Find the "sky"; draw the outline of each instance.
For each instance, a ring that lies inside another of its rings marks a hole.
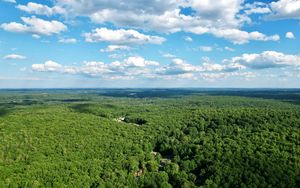
[[[210,88],[300,88],[300,0],[255,1],[249,0],[98,0],[0,0],[0,88],[179,88],[183,87]]]

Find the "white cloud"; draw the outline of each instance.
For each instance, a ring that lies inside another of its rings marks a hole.
[[[99,61],[88,61],[79,66],[65,66],[52,61],[48,61],[43,64],[32,64],[32,70],[42,72],[55,72],[67,74],[74,74],[90,76],[105,79],[151,79],[161,79],[165,80],[184,79],[198,79],[200,78],[211,81],[231,77],[240,77],[247,80],[257,77],[255,73],[249,71],[249,69],[257,69],[255,70],[273,68],[292,67],[296,70],[300,68],[300,56],[284,54],[280,52],[270,51],[266,51],[258,54],[246,54],[228,59],[223,60],[223,62],[219,64],[212,61],[207,57],[202,58],[202,62],[198,64],[191,64],[180,58],[173,58],[169,64],[163,65],[156,61],[151,60],[147,60],[139,56],[132,56],[119,61],[119,60],[110,63],[106,63]]]
[[[235,51],[236,50],[227,46],[225,46],[224,49],[231,52]]]
[[[276,41],[280,40],[280,39],[279,35],[266,36],[266,35],[256,31],[252,32],[240,31],[242,30],[234,29],[216,30],[215,29],[211,32],[217,37],[224,38],[229,40],[236,44],[243,44],[249,42],[250,40],[263,41]]]
[[[287,32],[285,36],[286,38],[291,39],[295,39],[295,37],[293,33],[291,32]]]
[[[151,73],[149,68],[159,66],[159,63],[155,61],[147,60],[141,57],[137,56],[133,56],[121,61],[115,61],[109,64],[102,62],[92,61],[88,61],[84,62],[83,66],[64,66],[53,61],[48,61],[43,64],[32,64],[32,70],[40,72],[54,72],[72,74],[80,74],[97,77],[108,78],[119,78],[121,79],[125,77],[142,76],[146,76]]]
[[[167,58],[171,58],[172,59],[177,57],[173,54],[168,53],[164,53],[163,52],[162,57]]]
[[[241,44],[246,43],[250,40],[266,41],[273,40],[273,41],[278,40],[279,35],[267,36],[257,31],[249,33],[245,31],[241,31],[239,28],[244,20],[236,20],[236,14],[233,15],[228,13],[232,13],[229,8],[227,13],[220,9],[216,8],[217,9],[212,8],[212,10],[207,10],[207,13],[215,11],[215,13],[210,15],[206,15],[202,12],[197,16],[188,16],[180,14],[180,9],[176,9],[167,11],[160,15],[137,15],[130,12],[126,12],[127,17],[125,19],[118,11],[112,10],[105,10],[100,13],[96,13],[97,16],[92,16],[92,20],[98,23],[112,22],[116,25],[121,26],[127,26],[128,24],[133,27],[140,28],[146,30],[152,30],[162,32],[172,33],[182,31],[188,32],[200,35],[207,33],[213,34],[215,36],[222,38],[224,38],[237,44]],[[256,37],[257,33],[261,35],[261,37]],[[243,34],[243,39],[239,41],[239,39]],[[228,14],[228,16],[222,17],[223,14]],[[206,8],[200,6],[204,9]],[[222,13],[216,12],[218,11]],[[147,25],[143,24],[147,23]]]
[[[224,70],[224,66],[223,66],[219,64],[209,63],[203,63],[201,69],[202,67],[203,72],[204,70],[207,71],[220,71]]]
[[[267,3],[259,2],[255,2],[251,4],[245,4],[244,7],[244,11],[247,15],[258,14],[266,14],[271,13],[271,9],[269,7]]]
[[[68,10],[68,13],[76,16],[81,15],[89,15],[93,13],[105,10],[112,10],[129,11],[137,13],[154,14],[154,13],[159,14],[160,14],[166,11],[166,10],[173,9],[177,6],[177,2],[179,6],[180,5],[180,1],[176,0],[162,1],[154,1],[142,0],[136,1],[136,0],[125,2],[114,1],[102,0],[87,0],[83,1],[71,0],[56,0],[56,5],[62,7],[63,7]]]
[[[77,43],[77,39],[73,38],[62,38],[61,40],[60,38],[58,42],[61,43],[69,44],[73,44]]]
[[[194,65],[190,64],[179,58],[174,58],[170,64],[163,66],[158,67],[155,71],[156,75],[162,77],[160,76],[165,76],[169,79],[171,79],[171,75],[175,77],[179,75],[184,75],[188,74],[189,75],[200,74],[204,73],[205,74],[226,73],[239,71],[245,69],[245,66],[235,63],[223,64],[217,64],[212,62],[208,57],[204,57],[203,59],[202,57],[203,62],[202,64]]]
[[[189,6],[193,8],[196,12],[197,16],[198,16],[205,20],[209,20],[215,23],[215,24],[219,26],[226,27],[230,26],[234,27],[239,25],[241,20],[238,19],[237,16],[241,8],[241,4],[243,3],[243,0],[221,0],[217,1],[213,0],[207,0],[203,1],[195,0],[188,0],[187,6]]]
[[[200,46],[200,50],[204,52],[211,52],[213,49],[213,47],[209,46]]]
[[[172,60],[171,64],[164,66],[160,66],[158,62],[145,60],[144,58],[140,57],[130,57],[121,61],[115,61],[111,63],[107,64],[103,62],[95,61],[89,61],[85,62],[80,66],[64,66],[52,61],[48,61],[43,64],[32,64],[32,71],[45,72],[55,72],[63,74],[72,74],[85,75],[103,79],[106,80],[122,80],[145,79],[173,80],[182,79],[188,79],[197,80],[198,78],[202,78],[206,80],[212,81],[232,76],[237,76],[247,78],[251,78],[255,77],[255,74],[250,72],[244,72],[224,71],[227,65],[222,65],[211,63],[205,63],[202,65],[192,65],[187,63],[183,60],[177,58]]]
[[[238,64],[254,69],[259,69],[274,68],[278,67],[295,66],[300,66],[300,56],[296,55],[290,55],[279,52],[273,51],[265,51],[259,54],[243,54],[242,56],[234,57],[229,60],[224,60],[224,62],[226,62]]]
[[[205,34],[211,34],[217,37],[226,39],[236,44],[241,44],[249,42],[250,40],[265,41],[274,41],[279,40],[279,35],[268,36],[257,31],[249,32],[241,30],[243,25],[252,22],[247,14],[242,11],[246,8],[248,14],[267,13],[266,4],[260,3],[254,3],[243,8],[245,0],[206,0],[202,1],[196,0],[172,0],[166,1],[158,0],[154,1],[142,0],[135,0],[124,2],[101,0],[87,0],[83,1],[71,0],[56,0],[55,6],[65,9],[67,17],[85,16],[90,18],[93,22],[101,24],[110,23],[118,27],[122,27],[167,33],[171,33],[183,31],[200,35]],[[88,41],[106,41],[103,36],[99,39],[92,36],[100,34],[96,31],[94,31],[86,37]],[[181,8],[189,8],[195,12],[190,15],[183,14]],[[160,38],[157,43],[162,43]],[[106,33],[108,31],[100,31]]]
[[[83,67],[65,67],[63,71],[67,73],[72,73],[70,74],[78,73],[87,75],[91,76],[95,76],[103,74],[107,74],[111,72],[113,72],[109,69],[108,65],[102,62],[91,61],[89,62],[85,62]]]
[[[187,36],[183,39],[188,42],[192,42],[193,40],[191,37]]]
[[[84,36],[86,41],[89,42],[108,42],[118,44],[162,44],[165,40],[164,38],[156,36],[146,35],[134,30],[127,30],[123,29],[117,30],[113,30],[105,28],[96,28],[98,29],[94,29],[91,33],[84,33],[83,36]]]
[[[23,60],[27,58],[26,56],[15,54],[11,54],[4,56],[3,59],[16,60]]]
[[[40,72],[55,72],[69,74],[77,74],[103,78],[108,79],[129,79],[142,78],[153,79],[151,78],[160,79],[197,79],[197,75],[204,73],[207,74],[227,74],[236,72],[244,69],[245,67],[242,65],[235,63],[224,64],[224,65],[214,63],[207,58],[203,59],[204,63],[196,65],[193,65],[186,62],[183,59],[177,58],[172,59],[170,64],[166,65],[162,65],[158,62],[150,60],[147,60],[142,57],[138,56],[133,56],[125,59],[121,61],[115,61],[110,63],[106,63],[97,61],[90,61],[84,62],[82,66],[64,66],[52,61],[48,61],[43,64],[32,64],[32,70]]]
[[[158,62],[154,61],[149,61],[144,59],[144,58],[137,56],[133,57],[129,57],[128,59],[124,60],[125,66],[134,67],[138,67],[153,66],[159,66],[160,64]]]
[[[300,1],[298,0],[281,0],[274,2],[270,3],[270,5],[272,12],[271,14],[267,16],[267,18],[274,19],[290,19],[288,18],[296,19],[300,19]]]
[[[251,14],[266,14],[271,12],[271,10],[269,8],[265,7],[257,7],[246,11],[245,10],[246,14],[250,15]]]
[[[30,29],[28,27],[22,24],[14,22],[9,22],[11,23],[5,23],[1,24],[1,28],[7,31],[12,32],[26,32]]]
[[[192,65],[187,63],[182,59],[178,58],[174,58],[170,64],[166,66],[160,67],[156,70],[157,74],[162,75],[177,75],[189,73],[193,73],[199,71],[200,69],[200,67]]]
[[[124,45],[110,45],[108,46],[104,49],[99,50],[102,52],[114,52],[120,50],[130,50],[131,48],[131,47]]]
[[[36,39],[42,38],[38,35],[36,34],[35,34],[33,34],[32,37]]]
[[[43,72],[57,72],[61,71],[62,67],[63,67],[62,65],[55,62],[51,60],[50,60],[48,61],[47,61],[43,64],[34,64],[33,63],[32,68],[34,71]]]
[[[202,72],[233,72],[245,69],[245,66],[241,65],[237,63],[222,64],[217,64],[212,61],[211,61],[209,57],[203,57],[202,60],[203,62],[199,69],[201,73]]]
[[[32,2],[30,2],[26,5],[19,5],[15,7],[17,8],[28,13],[33,14],[42,15],[51,16],[57,14],[64,14],[67,12],[64,9],[58,6],[55,6],[51,8],[45,5],[40,4]]]
[[[7,23],[3,23],[0,27],[6,31],[21,33],[30,33],[40,35],[44,35],[49,36],[54,34],[58,34],[62,32],[67,30],[67,26],[60,22],[55,20],[51,21],[44,20],[33,16],[34,17],[21,17],[21,18],[24,23],[24,24],[13,22]]]

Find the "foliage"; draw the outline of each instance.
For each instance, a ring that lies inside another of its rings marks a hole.
[[[165,188],[174,187],[300,187],[300,110],[298,98],[300,92],[293,90],[289,92],[269,91],[261,98],[263,91],[249,91],[246,97],[242,91],[242,97],[237,96],[237,92],[224,91],[174,90],[114,90],[41,90],[15,91],[0,91],[0,187],[161,187]],[[124,121],[118,121],[119,117],[124,117]],[[158,99],[158,95],[165,96]]]

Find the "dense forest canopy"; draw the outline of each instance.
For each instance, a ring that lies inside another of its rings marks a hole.
[[[222,90],[204,89],[85,89],[69,90],[0,90],[0,187],[165,187],[300,187],[300,90],[246,90],[226,89]]]

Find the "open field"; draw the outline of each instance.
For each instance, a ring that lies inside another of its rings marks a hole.
[[[291,90],[201,89],[82,89],[55,90],[0,90],[0,187],[166,187],[300,187],[300,90]]]

